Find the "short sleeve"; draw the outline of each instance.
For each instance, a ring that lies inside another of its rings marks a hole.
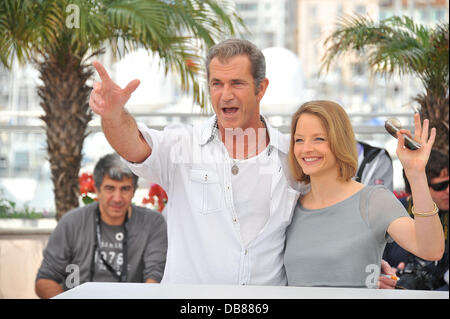
[[[406,210],[399,200],[397,199],[393,193],[383,186],[373,186],[375,187],[366,186],[365,191],[362,196],[361,201],[361,206],[360,208],[362,217],[376,237],[377,240],[380,244],[390,240],[387,230],[390,224],[395,220],[401,217],[409,217],[409,216]]]

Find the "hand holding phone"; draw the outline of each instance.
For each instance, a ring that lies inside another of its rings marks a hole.
[[[388,133],[394,137],[397,138],[397,132],[401,129],[401,125],[399,121],[394,118],[392,118],[385,121],[385,128]],[[405,141],[405,145],[408,149],[412,150],[416,150],[420,148],[421,144],[416,141],[409,136],[404,134],[403,134]]]

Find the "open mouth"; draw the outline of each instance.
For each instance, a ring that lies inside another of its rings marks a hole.
[[[231,107],[227,108],[222,108],[222,112],[227,115],[231,115],[236,113],[239,109],[236,107]]]

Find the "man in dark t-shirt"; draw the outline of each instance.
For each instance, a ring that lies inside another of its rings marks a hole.
[[[85,282],[93,281],[102,282],[160,282],[164,271],[167,247],[167,232],[165,220],[160,213],[130,204],[137,186],[138,177],[132,173],[116,154],[109,154],[99,160],[94,170],[95,190],[97,194],[97,202],[70,211],[63,216],[52,233],[43,254],[43,260],[36,277],[35,290],[37,295],[42,298],[50,298],[64,291]]]

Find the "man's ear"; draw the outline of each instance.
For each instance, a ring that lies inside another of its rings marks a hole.
[[[268,78],[264,78],[260,83],[258,89],[257,97],[258,101],[261,101],[266,91],[269,84],[269,82]]]

